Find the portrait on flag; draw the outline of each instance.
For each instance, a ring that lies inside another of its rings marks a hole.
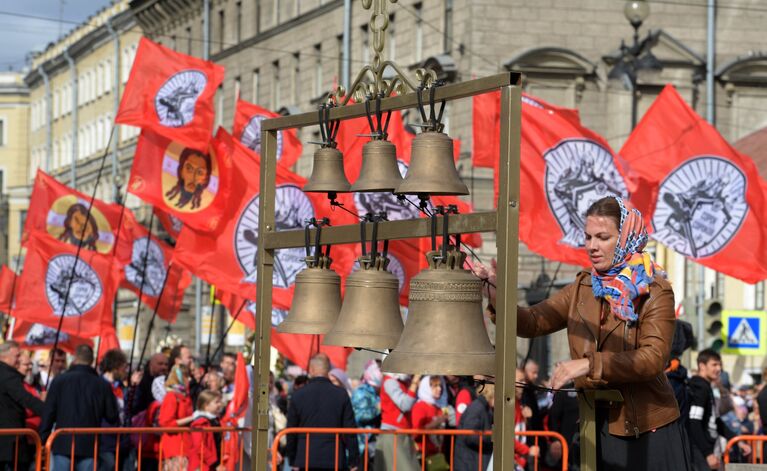
[[[143,130],[139,138],[127,190],[147,202],[158,207],[161,211],[192,227],[202,230],[214,230],[219,223],[227,202],[231,172],[230,148],[218,138],[208,139],[209,144],[206,151],[188,147],[148,130]]]
[[[621,150],[621,154],[644,185],[653,190],[636,203],[652,230],[651,237],[669,248],[710,268],[749,283],[767,279],[767,261],[753,255],[767,253],[767,193],[752,159],[733,148],[715,128],[695,112],[671,85],[667,85],[649,108]]]
[[[261,152],[261,124],[263,120],[280,116],[279,114],[262,107],[239,99],[236,104],[233,126],[233,136],[245,146],[260,156]],[[287,167],[293,166],[301,155],[303,147],[295,129],[277,131],[277,137],[276,154],[277,162]]]
[[[34,184],[25,226],[24,241],[30,231],[39,231],[47,233],[55,239],[77,247],[82,241],[82,248],[103,253],[109,253],[113,250],[116,238],[115,234],[120,224],[121,213],[122,209],[119,205],[111,204],[95,199],[89,215],[90,197],[59,182],[39,169]]]
[[[142,37],[139,43],[135,58],[116,117],[114,122],[150,129],[170,139],[181,143],[186,147],[206,150],[209,136],[212,131],[215,117],[213,98],[224,77],[224,68],[211,62],[176,52]]]
[[[112,302],[115,294],[120,269],[113,263],[113,257],[90,251],[83,251],[77,256],[77,248],[53,239],[37,232],[31,232],[28,242],[28,250],[25,260],[23,274],[20,278],[13,316],[26,321],[35,322],[56,327],[61,320],[62,331],[81,337],[98,336],[102,326],[102,319],[107,319],[111,325]],[[106,311],[109,315],[103,316]]]

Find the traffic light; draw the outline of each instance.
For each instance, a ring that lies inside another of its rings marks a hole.
[[[707,299],[704,303],[704,311],[706,315],[705,323],[706,325],[706,330],[710,339],[708,343],[708,347],[713,349],[716,351],[720,351],[724,345],[721,332],[723,325],[721,321],[721,314],[723,309],[721,301],[718,299]]]

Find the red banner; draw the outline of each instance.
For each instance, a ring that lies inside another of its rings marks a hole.
[[[37,323],[25,321],[18,318],[14,320],[12,332],[9,336],[11,340],[18,342],[21,348],[27,350],[48,350],[52,349],[55,341],[56,328]],[[74,336],[62,331],[59,335],[58,348],[73,355],[77,346],[85,344],[93,348],[93,342],[90,338]]]
[[[208,140],[209,144],[207,154],[184,146],[151,131],[143,130],[139,138],[128,184],[128,190],[146,202],[177,218],[186,225],[202,231],[213,231],[218,227],[228,203],[232,178],[231,147],[222,142],[221,136],[226,132],[220,127],[216,137]]]
[[[767,278],[767,262],[761,254],[767,254],[767,195],[752,159],[736,150],[707,122],[690,107],[671,85],[667,85],[648,110],[621,150],[621,154],[638,176],[657,189],[648,201],[642,201],[639,207],[653,231],[652,237],[664,245],[708,267],[749,283],[754,283]]]
[[[585,212],[594,201],[611,194],[628,197],[634,184],[626,178],[623,166],[604,138],[580,124],[577,110],[558,107],[528,95],[522,95],[522,115],[519,236],[529,249],[550,259],[576,265],[588,266],[589,262],[584,247]],[[484,123],[491,119],[497,120],[495,125],[474,126],[474,147],[488,145],[475,158],[483,165],[493,164],[496,201],[498,190],[500,91],[481,98],[475,97],[475,118]]]
[[[239,99],[236,104],[233,126],[233,136],[237,139],[246,147],[260,155],[261,151],[261,121],[280,115],[262,107]],[[295,129],[277,131],[277,161],[287,167],[292,167],[301,155],[303,148]]]
[[[154,214],[170,237],[175,240],[179,238],[178,237],[183,226],[183,222],[175,216],[169,213],[164,212],[156,207],[153,207]]]
[[[157,308],[157,315],[162,319],[170,323],[174,322],[182,304],[185,291],[192,281],[190,273],[181,267],[170,263],[173,255],[173,249],[152,234],[150,238],[149,231],[133,219],[132,213],[129,221],[125,221],[125,244],[130,247],[129,263],[124,266],[122,278],[120,284],[121,288],[126,288],[141,296],[141,301],[151,309]]]
[[[0,311],[7,314],[11,312],[11,306],[14,288],[14,284],[17,274],[5,265],[4,264],[0,270]]]
[[[259,178],[252,177],[260,174],[260,164],[257,156],[235,141],[233,149],[233,159],[237,177],[233,181],[232,199],[221,228],[213,233],[202,233],[184,226],[176,244],[174,259],[194,274],[225,291],[233,292],[252,300],[256,297],[256,282],[259,200]],[[357,218],[341,210],[333,211],[325,194],[303,193],[302,188],[306,180],[278,165],[276,178],[277,184],[275,207],[276,230],[302,229],[310,218],[329,217],[332,224],[337,225],[356,223]],[[305,249],[301,247],[276,251],[273,280],[275,301],[289,306],[296,275],[305,268]],[[331,255],[334,260],[333,267],[341,274],[353,263],[353,253],[350,246],[334,246]],[[340,200],[348,199],[348,195],[339,195]]]
[[[40,323],[56,328],[63,314],[62,331],[81,337],[92,337],[99,336],[105,324],[112,326],[112,305],[116,290],[120,270],[113,262],[112,257],[89,251],[82,251],[76,260],[77,248],[55,240],[38,232],[30,232],[23,273],[19,280],[13,317],[26,321]]]
[[[224,68],[219,65],[190,56],[178,53],[142,37],[139,44],[135,60],[114,122],[150,129],[184,145],[201,150],[207,150],[209,137],[213,128],[215,114],[213,100],[217,90],[224,77]]]
[[[88,218],[88,210],[91,197],[75,190],[61,183],[42,171],[38,170],[33,189],[22,239],[26,246],[29,232],[36,231],[48,234],[55,239],[76,246],[82,241],[84,249],[110,255],[113,251],[122,209],[120,205],[110,204],[95,198]]]

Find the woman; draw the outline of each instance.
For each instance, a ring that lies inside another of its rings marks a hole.
[[[382,417],[381,424],[381,430],[390,430],[411,429],[411,411],[416,401],[416,393],[420,380],[420,375],[411,376],[395,373],[384,373],[380,392]],[[376,457],[374,461],[374,471],[388,471],[395,468],[400,471],[413,471],[422,468],[416,461],[413,451],[413,442],[409,436],[402,434],[396,436],[390,433],[381,433],[377,440]],[[395,453],[395,441],[396,443],[396,456]]]
[[[418,399],[412,409],[412,428],[424,430],[444,429],[448,421],[448,415],[442,410],[447,408],[447,395],[445,381],[441,376],[430,375],[422,377],[418,389]],[[414,437],[417,450],[421,453],[423,460],[428,460],[435,455],[439,454],[442,446],[442,435],[421,435]],[[444,461],[444,454],[440,459]]]
[[[190,378],[188,369],[182,365],[175,365],[169,373],[165,382],[166,393],[163,399],[159,413],[158,422],[160,427],[186,427],[194,420],[192,401],[189,391]],[[163,461],[163,471],[179,471],[188,469],[188,461],[185,454],[191,449],[190,436],[186,433],[164,433],[161,438],[160,445]]]
[[[379,428],[381,421],[381,411],[380,390],[382,379],[380,368],[376,360],[371,359],[366,364],[361,383],[356,390],[352,393],[351,401],[356,423],[359,428]],[[377,435],[369,434],[361,434],[357,436],[360,452],[360,456],[364,456],[364,450],[366,442],[368,447],[368,459],[371,460],[375,455],[375,446]]]
[[[673,391],[663,371],[669,358],[675,323],[673,291],[662,270],[644,250],[648,238],[640,213],[619,197],[606,197],[595,202],[586,212],[585,244],[592,266],[591,273],[581,272],[572,283],[547,300],[528,308],[518,307],[517,327],[520,337],[537,337],[567,328],[572,360],[561,362],[552,375],[552,388],[557,389],[574,379],[578,388],[618,389],[625,400],[620,403],[596,403],[598,470],[690,470],[687,436],[677,420],[680,415]]]

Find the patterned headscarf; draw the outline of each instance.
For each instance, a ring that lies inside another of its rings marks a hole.
[[[620,319],[629,322],[634,322],[638,320],[638,315],[634,308],[634,301],[641,296],[649,293],[649,286],[655,274],[659,274],[665,278],[666,274],[660,266],[655,263],[650,254],[643,251],[648,241],[648,235],[640,212],[628,203],[619,197],[615,196],[621,211],[619,234],[611,267],[606,272],[599,272],[592,268],[592,288],[595,297],[607,300],[614,315]]]
[[[380,388],[382,380],[382,374],[379,365],[373,358],[366,363],[365,368],[363,375],[363,382],[375,388]]]

